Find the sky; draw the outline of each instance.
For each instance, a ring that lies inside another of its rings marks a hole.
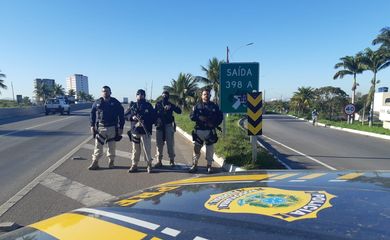
[[[134,100],[137,89],[147,89],[147,98],[155,98],[161,94],[164,85],[169,85],[181,72],[199,76],[206,76],[200,66],[207,66],[209,59],[216,57],[220,60],[226,60],[226,46],[231,50],[230,62],[260,62],[260,91],[265,91],[265,99],[289,99],[299,86],[312,87],[336,86],[351,94],[352,77],[347,76],[343,79],[333,80],[334,66],[341,57],[358,53],[368,47],[376,49],[371,43],[383,27],[390,26],[390,1],[386,0],[271,0],[236,0],[193,0],[138,1],[102,0],[0,0],[0,71],[6,75],[5,82],[9,90],[1,89],[0,98],[12,98],[11,81],[16,94],[33,97],[33,79],[38,78],[51,78],[66,88],[66,77],[76,73],[88,76],[90,94],[96,97],[100,96],[101,87],[107,85],[111,87],[113,96],[119,99],[126,97]],[[368,93],[372,72],[366,72],[358,76],[358,92]],[[390,86],[390,67],[378,73],[379,87]],[[254,42],[249,46],[244,45]]]

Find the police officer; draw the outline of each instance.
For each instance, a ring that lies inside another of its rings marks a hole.
[[[106,142],[108,146],[107,155],[109,162],[109,168],[114,168],[115,152],[115,141],[119,141],[123,132],[124,120],[124,110],[120,102],[116,99],[111,96],[111,89],[107,86],[103,86],[102,91],[102,97],[95,101],[92,107],[90,115],[90,121],[91,131],[95,139],[95,146],[94,151],[92,157],[92,164],[87,168],[90,170],[95,170],[99,169],[98,161],[102,155],[103,146]]]
[[[155,106],[155,110],[157,115],[156,126],[156,150],[158,161],[155,166],[157,168],[162,167],[162,163],[164,142],[167,141],[167,148],[171,167],[175,166],[174,160],[175,156],[174,145],[174,138],[175,126],[173,112],[178,113],[176,114],[181,114],[181,109],[177,106],[169,101],[169,91],[163,91],[162,96],[162,100],[158,101]]]
[[[152,164],[151,149],[151,143],[152,127],[155,122],[156,115],[153,107],[150,103],[145,100],[145,90],[139,89],[136,96],[137,100],[136,102],[131,102],[128,108],[125,113],[126,118],[130,120],[131,124],[131,129],[128,134],[132,143],[133,148],[132,157],[132,164],[128,172],[134,172],[138,171],[138,164],[140,157],[141,151],[143,151],[145,159],[147,163],[147,171],[149,174],[152,170],[151,162]]]
[[[214,144],[218,140],[216,132],[216,128],[220,125],[223,119],[223,115],[218,106],[214,103],[210,101],[210,90],[206,89],[202,91],[201,102],[194,106],[192,111],[190,115],[190,119],[196,122],[195,128],[192,133],[194,144],[193,160],[193,164],[189,171],[191,173],[195,173],[197,170],[197,166],[200,155],[200,151],[203,145],[206,144],[206,150],[207,170],[208,174],[212,172],[212,166],[214,151]]]

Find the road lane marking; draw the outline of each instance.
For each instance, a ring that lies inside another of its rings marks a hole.
[[[55,173],[50,173],[40,184],[57,192],[77,201],[85,205],[94,205],[100,202],[110,200],[115,198],[115,196],[87,186],[62,176]]]
[[[85,144],[92,139],[90,138],[92,137],[88,137],[81,143],[72,150],[67,154],[51,166],[45,171],[38,176],[28,184],[12,197],[7,201],[0,206],[0,217],[19,201],[21,199],[33,189],[41,181],[47,177],[49,173],[53,172],[57,168],[74,154]]]
[[[284,174],[270,178],[270,180],[279,180],[291,177],[299,174],[297,173],[292,173],[290,174]]]
[[[197,236],[192,240],[208,240],[208,239]]]
[[[325,167],[331,170],[337,170],[337,169],[314,158],[308,155],[298,151],[294,149],[271,138],[264,135],[261,135],[264,137],[284,147],[288,149],[305,157]]]
[[[294,180],[289,180],[289,182],[304,182],[307,180],[303,180],[298,179]]]
[[[66,213],[61,215],[51,218],[42,221],[31,225],[30,226],[57,238],[65,240],[84,239],[92,239],[96,240],[111,239],[144,239],[148,234],[139,231],[100,219],[74,213]]]
[[[286,163],[282,161],[282,160],[275,156],[278,162],[280,162],[286,169],[291,170],[293,169]],[[263,148],[267,150],[271,153],[271,151],[270,151],[258,140],[257,139],[257,144],[258,144]],[[243,129],[245,130],[244,127]]]
[[[333,179],[334,180],[329,180],[329,182],[346,182],[347,180]]]
[[[106,211],[96,209],[88,208],[82,208],[74,210],[74,212],[89,213],[95,214],[117,220],[135,225],[141,227],[151,230],[155,230],[160,227],[160,225],[146,221],[123,215]]]
[[[14,134],[20,132],[36,128],[47,125],[57,122],[66,120],[67,119],[72,118],[72,116],[71,116],[69,117],[68,117],[60,119],[50,122],[43,123],[41,124],[26,128],[19,130],[4,134],[0,135],[0,137],[2,137]]]
[[[170,236],[175,237],[179,234],[180,234],[180,231],[179,231],[175,229],[169,228],[168,227],[163,230],[161,232],[165,234]]]
[[[337,178],[337,179],[342,180],[350,180],[358,177],[364,174],[362,173],[351,173],[347,174]]]
[[[328,174],[326,173],[314,173],[312,174],[310,174],[299,178],[297,179],[309,180],[307,179],[312,179]]]

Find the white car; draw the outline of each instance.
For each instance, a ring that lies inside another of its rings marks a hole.
[[[62,115],[63,115],[65,111],[69,116],[70,112],[70,105],[63,99],[49,98],[51,99],[47,99],[44,106],[45,108],[45,114],[47,115],[51,112],[58,112]]]

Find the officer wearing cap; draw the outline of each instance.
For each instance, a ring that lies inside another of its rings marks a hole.
[[[156,115],[153,107],[150,103],[145,100],[145,92],[143,89],[139,89],[136,94],[137,102],[131,102],[128,108],[125,113],[125,117],[131,122],[131,129],[128,133],[131,142],[133,147],[132,158],[132,164],[128,172],[138,172],[138,164],[142,150],[144,152],[144,156],[147,163],[147,171],[149,174],[152,170],[151,143],[152,127],[155,122]]]
[[[218,139],[216,131],[216,128],[221,124],[223,119],[223,115],[219,108],[215,103],[210,101],[210,90],[204,89],[202,92],[201,101],[193,107],[192,111],[190,115],[190,119],[196,123],[192,135],[194,143],[193,164],[189,171],[191,173],[197,172],[197,167],[198,161],[200,157],[200,151],[203,145],[206,145],[207,172],[210,173],[212,172],[212,166],[214,151],[214,143],[216,143]]]
[[[95,170],[99,169],[98,161],[102,155],[103,146],[106,142],[108,146],[107,155],[109,162],[109,168],[114,168],[115,152],[115,142],[120,140],[123,132],[124,122],[124,110],[120,102],[116,99],[111,96],[111,89],[107,86],[102,86],[102,97],[96,100],[92,107],[90,114],[90,126],[92,134],[95,138],[95,146],[94,151],[92,157],[92,164],[87,168],[90,170]]]
[[[181,109],[177,106],[169,101],[169,91],[163,91],[162,96],[162,100],[158,101],[155,106],[155,111],[157,115],[156,124],[156,154],[158,161],[155,166],[157,168],[162,167],[162,163],[164,142],[167,141],[167,148],[171,167],[175,166],[174,160],[175,156],[174,145],[174,139],[175,125],[173,113],[181,114]]]

